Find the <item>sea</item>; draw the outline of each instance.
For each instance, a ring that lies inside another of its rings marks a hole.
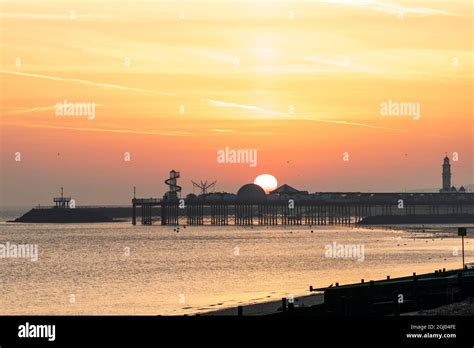
[[[204,313],[237,306],[276,300],[286,297],[309,295],[309,286],[318,287],[372,280],[430,272],[442,268],[453,269],[462,267],[461,238],[457,236],[457,226],[392,226],[363,228],[353,227],[305,226],[256,226],[252,227],[222,226],[132,226],[131,222],[75,224],[28,224],[7,222],[29,209],[2,209],[0,219],[0,315],[175,315]],[[2,246],[36,245],[38,259],[1,254]],[[465,241],[465,261],[474,261],[473,225],[469,225],[469,234]]]

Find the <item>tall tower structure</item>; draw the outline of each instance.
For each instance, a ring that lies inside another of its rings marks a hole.
[[[449,159],[446,154],[442,167],[442,187],[441,192],[447,192],[451,191],[451,168],[450,164]]]
[[[180,176],[180,173],[174,170],[171,170],[169,178],[165,182],[169,187],[169,191],[164,195],[164,199],[168,201],[174,201],[178,200],[180,192],[181,192],[182,188],[178,185],[177,184],[177,180]]]

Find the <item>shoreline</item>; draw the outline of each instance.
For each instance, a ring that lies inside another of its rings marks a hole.
[[[250,304],[241,306],[243,310],[243,316],[258,316],[279,313],[277,312],[282,312],[282,300],[275,300],[266,302]],[[304,308],[325,303],[324,302],[324,292],[301,296],[295,296],[294,299],[295,308]],[[232,307],[208,312],[204,312],[193,314],[195,316],[238,316],[238,307]]]
[[[322,288],[315,290],[311,287],[310,291],[315,293],[309,295],[299,296],[290,299],[285,298],[254,304],[242,305],[235,307],[195,314],[197,316],[255,316],[278,315],[318,315],[323,317],[332,316],[346,316],[370,314],[376,314],[380,316],[394,315],[413,316],[433,316],[440,315],[451,316],[456,315],[465,316],[474,314],[474,299],[472,289],[468,291],[474,272],[474,264],[463,269],[447,270],[441,269],[431,273],[393,278],[389,278],[376,281],[348,284],[334,287]],[[393,297],[394,293],[404,294],[404,296],[416,296],[405,302],[397,302],[397,298]],[[449,277],[451,286],[446,285],[443,279],[447,281]],[[377,295],[373,294],[376,285]],[[352,310],[349,312],[349,303]],[[434,299],[433,294],[439,298]],[[382,309],[382,305],[387,308]],[[362,307],[358,306],[363,303]]]

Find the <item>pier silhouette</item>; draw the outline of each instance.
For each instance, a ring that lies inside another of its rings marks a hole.
[[[363,223],[364,219],[372,217],[380,217],[388,223],[398,218],[417,217],[424,217],[428,219],[438,217],[462,218],[474,221],[474,193],[464,193],[460,198],[458,194],[429,193],[346,193],[320,193],[321,200],[296,200],[292,203],[287,200],[273,201],[241,201],[237,199],[233,201],[212,201],[196,198],[189,200],[185,199],[174,201],[150,198],[133,198],[132,203],[132,223],[137,224],[137,208],[141,206],[141,223],[150,226],[155,219],[163,225],[178,225],[182,224],[195,225],[348,225]],[[152,213],[152,207],[158,207],[159,214],[154,217]],[[400,207],[399,200],[403,200],[403,208]]]
[[[268,194],[259,186],[251,183],[243,185],[236,194],[223,192],[218,193],[202,191],[200,195],[190,194],[184,198],[180,197],[182,188],[176,183],[181,174],[174,170],[170,171],[169,178],[164,181],[170,190],[161,198],[135,198],[135,192],[132,201],[132,224],[136,225],[138,208],[140,208],[142,225],[150,225],[157,220],[163,225],[241,225],[245,226],[258,225],[339,225],[366,224],[433,223],[474,223],[474,193],[468,192],[462,187],[458,190],[451,186],[451,170],[449,164],[449,159],[445,157],[442,164],[443,168],[442,178],[443,188],[438,192],[428,193],[404,192],[374,193],[352,192],[322,192],[310,193],[298,190],[286,184],[282,185]]]

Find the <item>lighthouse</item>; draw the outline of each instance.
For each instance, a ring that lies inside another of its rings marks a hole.
[[[442,169],[442,188],[439,192],[450,192],[452,191],[451,186],[451,168],[450,164],[449,159],[446,154],[443,162]]]

